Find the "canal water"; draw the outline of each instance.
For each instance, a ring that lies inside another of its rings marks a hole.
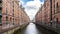
[[[22,29],[20,29],[14,32],[14,34],[58,34],[54,32],[51,32],[42,28],[43,27],[38,26],[33,23],[30,23],[29,25]]]

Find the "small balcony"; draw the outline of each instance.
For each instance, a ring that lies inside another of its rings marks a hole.
[[[2,0],[0,0],[0,3],[2,3]]]

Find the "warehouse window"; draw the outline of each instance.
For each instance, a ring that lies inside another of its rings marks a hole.
[[[6,15],[6,24],[8,24],[8,17]]]
[[[13,10],[13,13],[12,14],[14,18],[14,8]]]
[[[0,3],[0,10],[2,10],[2,3]]]
[[[57,2],[56,7],[58,10],[58,4]]]
[[[14,24],[14,17],[13,19],[13,26]]]
[[[2,3],[0,3],[0,15],[2,12]]]
[[[0,7],[0,10],[2,10],[2,7]]]
[[[60,6],[59,4],[58,12],[60,13]]]
[[[6,21],[8,21],[8,17],[6,15]]]
[[[2,8],[2,0],[0,0],[0,11]]]
[[[58,2],[56,5],[56,13],[58,13],[58,7],[59,9],[58,4]]]
[[[54,15],[55,13],[55,3],[54,5]]]
[[[2,3],[2,0],[0,0],[0,3]]]
[[[55,0],[54,1],[54,15],[55,13]]]
[[[0,25],[2,22],[2,17],[0,15]]]
[[[57,24],[58,22],[58,18],[56,18]]]
[[[0,27],[2,24],[2,15],[0,15]]]

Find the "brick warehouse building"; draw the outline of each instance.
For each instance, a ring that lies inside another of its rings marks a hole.
[[[41,6],[40,10],[37,13],[35,17],[35,23],[41,24],[40,25],[44,25],[44,26],[47,26],[51,28],[54,28],[55,30],[58,29],[60,25],[60,0],[44,0],[44,4]],[[39,16],[38,16],[39,15]],[[38,18],[39,17],[39,18]]]
[[[19,0],[0,0],[0,32],[7,29],[10,29],[23,24],[27,24],[29,21],[30,20],[28,16],[19,5]],[[23,17],[24,17],[24,18],[23,19]]]
[[[44,5],[41,5],[41,7],[37,14],[36,13],[35,20],[36,22],[40,22],[42,25],[42,21],[43,23],[47,21],[46,20],[45,18],[46,18],[45,14],[46,14],[45,10],[46,10],[44,7]]]
[[[52,4],[52,18],[55,22],[60,23],[60,0],[54,0],[51,2],[55,2],[53,3]],[[54,4],[54,8],[53,6]]]

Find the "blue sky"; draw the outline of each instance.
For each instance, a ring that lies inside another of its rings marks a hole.
[[[30,1],[35,1],[33,0],[20,0],[23,1],[25,3],[29,2]],[[40,2],[44,2],[44,0],[40,0]]]
[[[38,11],[41,6],[42,3],[43,5],[44,1],[45,0],[20,0],[20,5],[23,5],[21,6],[25,8],[25,12],[27,13],[31,20],[32,20]]]
[[[44,2],[44,0],[39,0],[42,2]]]
[[[26,3],[26,2],[33,1],[35,0],[21,0]]]
[[[24,2],[35,1],[33,0],[21,0]],[[39,0],[42,2],[44,2],[44,0]]]

